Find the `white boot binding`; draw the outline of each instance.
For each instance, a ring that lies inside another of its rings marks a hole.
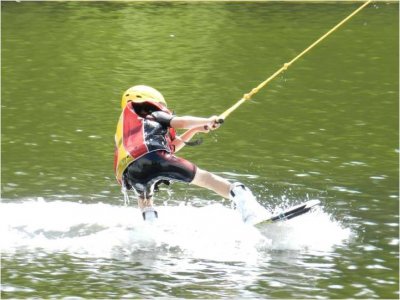
[[[241,214],[243,222],[247,223],[254,224],[258,222],[263,219],[266,212],[265,208],[260,205],[250,190],[246,186],[239,182],[231,184],[230,196],[230,200],[235,204],[235,209]]]
[[[143,209],[142,210],[142,215],[144,220],[147,221],[153,221],[157,219],[158,219],[158,214],[156,210],[152,207],[147,207]]]
[[[245,185],[239,182],[236,182],[231,185],[230,194],[230,200],[232,200],[232,202],[235,197],[237,193],[237,188],[242,188],[243,190],[247,190],[246,189]],[[236,189],[236,193],[235,191]]]

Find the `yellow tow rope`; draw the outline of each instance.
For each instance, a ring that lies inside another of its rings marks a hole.
[[[272,75],[264,81],[254,88],[248,93],[243,95],[241,99],[228,109],[219,116],[218,122],[222,124],[226,117],[227,117],[243,103],[247,100],[250,100],[252,96],[258,92],[262,88],[265,86],[277,76],[288,68],[288,67],[305,54],[329,35],[337,29],[352,17],[360,11],[369,4],[373,0],[369,0],[366,2],[352,13],[331,29],[312,44],[289,62],[284,64],[283,66]]]

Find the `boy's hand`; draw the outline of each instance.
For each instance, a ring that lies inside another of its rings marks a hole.
[[[194,128],[194,129],[196,133],[206,133],[210,132],[210,130],[208,126],[206,125],[202,126],[201,126]]]
[[[211,131],[209,130],[214,130],[220,127],[221,123],[218,122],[219,117],[217,116],[213,116],[209,118],[208,119],[208,124],[204,126],[204,129],[208,131],[205,132]]]

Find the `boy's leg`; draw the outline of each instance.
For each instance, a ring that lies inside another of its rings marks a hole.
[[[151,207],[153,207],[153,202],[152,197],[150,197],[144,198],[143,195],[140,195],[138,198],[138,205],[141,210]]]
[[[249,189],[240,183],[231,183],[225,179],[219,176],[198,168],[195,176],[191,184],[206,188],[212,190],[223,197],[229,199],[235,203],[236,208],[241,215],[244,222],[254,224],[265,219],[268,215],[266,209],[259,204]]]
[[[151,194],[144,192],[145,193],[140,193],[138,197],[138,204],[139,208],[142,212],[143,219],[146,221],[150,221],[154,220],[158,218],[158,214],[153,205],[153,199],[152,194]]]
[[[231,183],[227,180],[220,176],[216,175],[204,170],[197,168],[197,170],[194,178],[191,182],[191,185],[192,184],[205,188],[209,189],[215,192],[221,196],[225,198],[229,199],[229,196],[231,188]]]

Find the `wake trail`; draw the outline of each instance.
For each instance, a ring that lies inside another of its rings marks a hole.
[[[244,261],[255,260],[269,251],[279,250],[314,251],[330,251],[334,247],[344,243],[351,237],[351,230],[343,226],[320,208],[312,212],[288,221],[267,225],[260,229],[244,224],[237,212],[220,204],[214,204],[201,207],[193,207],[189,205],[171,206],[158,206],[159,219],[153,225],[143,221],[140,211],[136,208],[99,203],[95,204],[87,204],[63,201],[26,199],[16,203],[0,203],[1,220],[0,229],[1,237],[1,250],[3,254],[39,249],[49,252],[66,251],[74,255],[97,257],[123,258],[148,252],[163,255],[177,255],[194,258],[220,260]]]

